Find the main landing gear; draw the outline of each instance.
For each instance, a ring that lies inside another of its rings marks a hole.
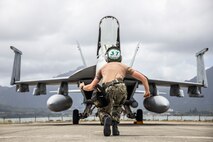
[[[80,116],[79,115],[79,111],[80,110],[76,109],[74,110],[73,111],[73,117],[72,115],[73,120],[72,118],[73,124],[79,124]]]
[[[142,109],[137,109],[137,111],[135,115],[136,122],[135,120],[134,124],[143,124],[143,113]]]
[[[132,114],[134,114],[134,117],[136,121],[134,121],[134,124],[143,124],[143,110],[141,109],[137,109],[137,112]],[[79,110],[78,109],[74,109],[76,110],[73,110],[73,114],[72,119],[73,124],[79,124],[79,121],[81,117],[80,116]],[[132,118],[133,120],[133,115],[131,115],[132,117],[130,117],[130,114],[129,117],[130,118]]]

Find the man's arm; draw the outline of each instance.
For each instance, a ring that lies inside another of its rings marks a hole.
[[[144,86],[145,90],[145,94],[144,97],[149,97],[150,95],[150,93],[148,81],[147,79],[144,75],[137,71],[133,70],[131,74],[131,76],[141,81]]]
[[[95,86],[98,84],[102,77],[101,71],[100,69],[91,83],[87,85],[84,84],[84,82],[79,84],[81,85],[79,86],[81,90],[82,89],[86,91],[90,91],[94,90]]]
[[[81,90],[82,89],[86,91],[90,91],[94,90],[94,88],[98,83],[100,80],[96,78],[94,78],[94,79],[90,84],[86,85],[85,86],[84,82],[79,84],[81,85],[79,86]]]

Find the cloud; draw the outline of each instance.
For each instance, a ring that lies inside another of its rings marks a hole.
[[[0,44],[0,85],[8,85],[10,80],[11,70],[13,62],[13,54],[8,47],[12,45],[23,51],[22,70],[22,78],[27,79],[44,77],[48,78],[73,69],[82,64],[79,52],[76,47],[76,39],[80,42],[87,64],[92,65],[96,63],[96,59],[95,55],[96,51],[98,37],[98,25],[101,18],[107,15],[114,15],[120,22],[121,45],[125,63],[129,64],[138,41],[142,41],[142,45],[137,55],[134,67],[148,75],[148,76],[171,80],[175,79],[182,80],[189,79],[196,74],[196,64],[194,54],[203,48],[210,47],[210,51],[205,55],[206,67],[212,66],[213,54],[213,27],[212,29],[213,21],[213,2],[210,0],[198,1],[200,0],[173,0],[175,1],[164,0],[160,1],[156,0],[144,1],[146,0],[135,0],[131,1],[125,0],[109,0],[95,1],[85,0],[81,1],[75,0],[64,0],[60,1],[54,0],[41,0],[33,1],[23,0],[19,1],[15,0],[0,0]]]

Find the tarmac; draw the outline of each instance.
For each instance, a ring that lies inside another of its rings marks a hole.
[[[82,122],[78,125],[73,125],[69,122],[53,123],[40,123],[18,124],[0,124],[0,142],[39,142],[43,141],[48,142],[94,142],[107,142],[111,141],[116,142],[169,142],[213,142],[213,122],[178,122],[156,121],[146,121],[141,125],[135,124],[131,121],[126,121],[119,124],[120,136],[111,136],[107,137],[103,136],[103,126],[98,123],[100,122]]]

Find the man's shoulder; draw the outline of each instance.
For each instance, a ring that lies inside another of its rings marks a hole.
[[[127,64],[121,63],[120,64],[126,68],[130,66],[125,65]]]

